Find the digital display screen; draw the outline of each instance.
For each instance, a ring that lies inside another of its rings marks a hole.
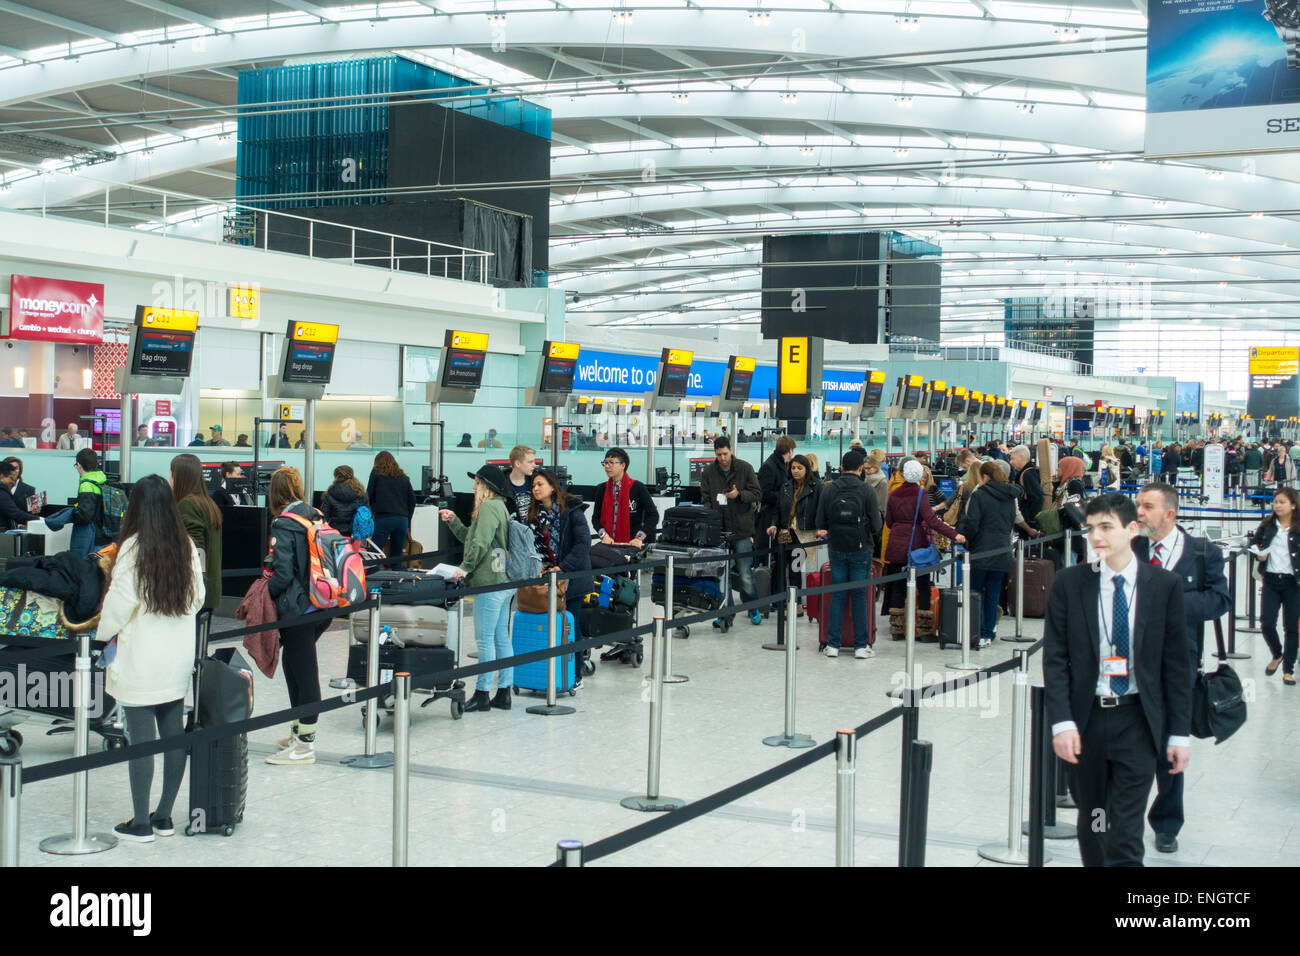
[[[949,413],[953,415],[961,415],[966,412],[968,399],[968,394],[954,392],[950,405]]]
[[[686,396],[690,369],[690,365],[680,365],[664,364],[662,378],[658,384],[658,395],[662,397],[673,397],[680,398]]]
[[[863,401],[862,403],[864,408],[876,408],[881,405],[883,397],[883,387],[884,383],[883,378],[879,381],[874,381],[870,375],[864,384]]]
[[[717,459],[714,457],[689,458],[689,483],[694,484],[699,484],[704,469]]]
[[[753,370],[732,369],[725,397],[726,401],[743,401],[748,399],[752,382]]]
[[[335,347],[333,343],[321,343],[290,341],[287,344],[288,353],[284,368],[283,381],[288,383],[311,384],[330,384]]]
[[[106,424],[108,434],[113,435],[120,434],[121,424],[121,407],[96,407],[91,411],[95,417],[92,421],[92,433],[98,435],[104,434]]]
[[[761,406],[751,406],[749,410],[749,419],[758,419],[760,416]]]
[[[592,401],[592,413],[597,414],[601,413],[603,409],[603,399],[597,398]]]
[[[976,398],[972,396],[967,400],[967,413],[973,417],[977,417],[981,415],[983,410],[983,402],[982,398]]]
[[[1094,425],[1104,426],[1105,422],[1105,413],[1103,409],[1097,408],[1094,412],[1092,421]]]
[[[902,410],[914,410],[919,408],[921,395],[921,385],[918,380],[917,384],[912,384],[905,382],[904,386],[902,406]]]
[[[166,331],[142,328],[137,331],[135,341],[135,353],[132,358],[132,375],[188,376],[191,366],[194,333],[183,331]]]
[[[1009,421],[1013,416],[1014,405],[1009,401],[1003,405],[1001,409],[1001,420],[1005,421]]]
[[[1269,415],[1285,419],[1300,413],[1300,349],[1293,347],[1254,347],[1250,349],[1249,370],[1248,416],[1252,418],[1262,419]],[[1185,409],[1180,407],[1175,411],[1193,410],[1189,401]],[[1199,411],[1199,392],[1197,396]]]
[[[541,391],[547,393],[554,393],[567,394],[572,391],[576,373],[576,360],[571,358],[564,358],[548,356],[543,359],[544,363],[541,382]]]
[[[449,388],[476,390],[481,386],[483,375],[486,352],[450,347],[445,350],[446,359],[442,372],[441,386]]]
[[[932,389],[930,393],[929,404],[929,409],[931,413],[937,413],[942,411],[946,396],[946,390],[938,390]]]
[[[586,414],[588,409],[588,399],[585,397],[580,397],[577,402],[576,407],[576,414]]]

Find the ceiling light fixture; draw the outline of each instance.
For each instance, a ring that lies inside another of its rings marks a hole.
[[[1026,102],[1022,102],[1017,105],[1017,110],[1023,114],[1032,114],[1035,108],[1035,104]]]
[[[783,103],[790,104],[797,102],[797,92],[786,90],[780,94],[780,98]]]
[[[770,25],[772,17],[771,12],[760,9],[756,9],[750,12],[751,22],[757,26],[765,26]]]
[[[1157,251],[1157,255],[1167,255],[1170,251],[1166,248],[1162,248]]]
[[[1107,170],[1114,168],[1114,160],[1102,160],[1098,162],[1098,166],[1100,169]]]
[[[1129,230],[1129,225],[1126,223],[1119,223],[1116,227],[1118,231],[1124,232]]]
[[[673,101],[680,104],[684,104],[688,102],[689,98],[689,93],[678,89],[672,96]]]
[[[920,18],[914,17],[904,17],[895,17],[896,23],[901,31],[908,32],[915,32],[919,31]]]
[[[1224,180],[1224,174],[1223,170],[1213,169],[1207,171],[1208,176],[1213,180]]]
[[[1077,41],[1080,37],[1080,28],[1059,27],[1054,29],[1058,42],[1072,42]]]
[[[815,151],[814,147],[809,145],[805,145],[800,148],[801,154],[805,156],[810,156],[814,155]]]
[[[899,147],[895,149],[894,153],[897,158],[904,158],[908,157],[909,153],[909,149],[903,147]]]
[[[1263,212],[1256,211],[1251,214],[1251,218],[1257,219],[1261,219],[1265,216]]]
[[[1077,195],[1073,193],[1066,192],[1063,196],[1064,201],[1077,201]]]
[[[633,11],[629,9],[619,9],[614,12],[614,19],[620,23],[628,23],[632,21],[633,17]]]
[[[1206,231],[1198,231],[1196,234],[1197,238],[1205,239],[1209,237],[1209,233]]]
[[[1160,199],[1154,201],[1154,205],[1158,208],[1168,208],[1168,202],[1164,200]]]
[[[895,99],[896,104],[901,108],[907,109],[912,108],[914,102],[912,96],[903,95],[901,96],[896,96]]]

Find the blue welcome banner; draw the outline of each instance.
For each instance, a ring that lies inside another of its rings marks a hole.
[[[582,349],[579,356],[574,391],[582,392],[643,394],[654,390],[658,361],[657,357]],[[723,362],[698,360],[693,362],[687,388],[687,396],[713,397],[720,394],[726,366]],[[864,379],[864,371],[826,369],[822,375],[826,401],[846,403],[856,401]],[[769,391],[777,388],[777,371],[774,365],[758,365],[753,376],[750,393],[751,401],[766,400]]]

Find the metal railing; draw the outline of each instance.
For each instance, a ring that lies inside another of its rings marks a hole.
[[[490,251],[329,221],[230,201],[219,201],[186,193],[135,184],[121,185],[103,183],[102,199],[51,205],[46,202],[46,177],[42,177],[41,218],[52,216],[86,222],[101,222],[107,228],[118,227],[157,232],[163,236],[305,255],[310,258],[469,281],[488,283]],[[220,216],[221,227],[214,238],[188,234],[179,226]],[[121,193],[143,193],[150,198],[143,202],[121,198]]]

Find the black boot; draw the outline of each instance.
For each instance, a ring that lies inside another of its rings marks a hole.
[[[511,710],[511,692],[509,688],[505,687],[500,687],[490,703],[492,708],[507,710]]]
[[[491,708],[489,693],[483,690],[482,692],[475,692],[472,697],[464,706],[464,712],[479,711],[487,711]]]

